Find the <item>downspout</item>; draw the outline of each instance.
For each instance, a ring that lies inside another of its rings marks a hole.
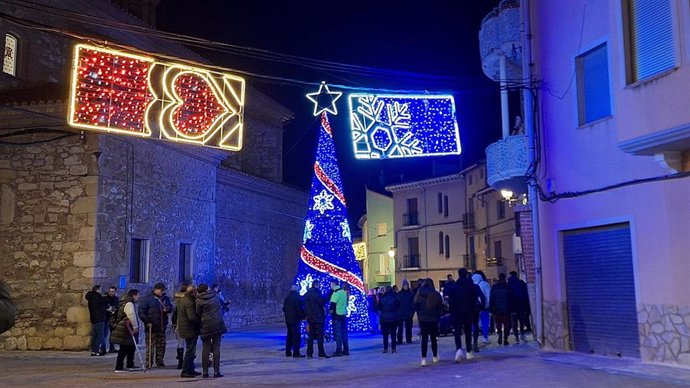
[[[524,78],[527,80],[529,87],[522,89],[523,97],[525,105],[525,130],[528,136],[528,154],[530,166],[534,166],[536,151],[534,115],[533,109],[534,105],[533,95],[531,88],[533,83],[531,45],[530,4],[530,0],[520,0],[520,8],[522,12],[523,33],[523,56],[522,65]],[[541,347],[545,343],[544,338],[543,305],[542,271],[540,245],[539,203],[539,199],[535,186],[530,184],[528,194],[530,204],[532,220],[534,247],[536,315],[535,321],[536,331],[535,336]]]

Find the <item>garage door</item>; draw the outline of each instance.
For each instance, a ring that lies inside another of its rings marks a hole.
[[[630,231],[628,223],[602,227],[572,230],[563,233],[566,288],[570,333],[574,350],[582,352],[639,358],[639,341]]]

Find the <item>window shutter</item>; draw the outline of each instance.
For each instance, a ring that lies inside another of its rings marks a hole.
[[[675,57],[673,39],[673,26],[670,0],[631,0],[630,7],[630,39],[632,59],[633,82],[644,79],[674,67],[675,63]]]
[[[579,119],[580,125],[592,122],[610,115],[611,111],[610,91],[608,65],[607,44],[602,44],[578,57],[578,74],[580,78],[578,81],[579,95],[578,99],[579,103]]]

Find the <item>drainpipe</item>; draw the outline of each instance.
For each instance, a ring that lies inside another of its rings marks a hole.
[[[542,272],[540,246],[539,202],[539,198],[536,189],[533,185],[529,185],[529,189],[528,193],[531,211],[533,231],[534,246],[536,317],[535,316],[536,336],[537,340],[543,347],[544,341],[543,304]],[[523,24],[523,56],[522,65],[524,77],[529,83],[531,88],[533,77],[532,72],[531,43],[530,0],[520,0],[520,8],[522,12]],[[535,132],[533,108],[534,106],[533,96],[530,88],[524,88],[522,92],[525,106],[525,130],[528,136],[528,154],[530,166],[534,164],[536,151],[535,147]]]
[[[509,130],[509,107],[508,96],[507,79],[506,62],[506,58],[504,54],[501,54],[499,58],[499,74],[500,78],[501,98],[502,127],[502,138],[504,139],[508,137],[510,133]]]

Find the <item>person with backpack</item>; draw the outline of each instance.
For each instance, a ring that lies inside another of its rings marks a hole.
[[[110,341],[115,344],[119,344],[119,348],[116,361],[115,372],[122,372],[125,370],[123,365],[126,357],[126,365],[129,370],[137,369],[134,364],[134,355],[140,327],[136,304],[139,299],[139,290],[135,289],[130,289],[119,301],[118,307],[116,312],[111,319],[111,331]]]
[[[478,349],[477,343],[480,330],[483,337],[483,344],[490,344],[488,337],[490,318],[489,310],[490,304],[490,294],[491,288],[483,271],[479,270],[480,271],[475,271],[472,277],[473,282],[478,286],[484,299],[484,303],[476,312],[474,319],[474,351],[477,353]]]
[[[421,356],[422,354],[421,366],[427,366],[428,343],[430,339],[433,358],[432,361],[435,363],[439,362],[437,341],[438,331],[438,323],[443,311],[443,300],[441,294],[435,290],[433,280],[428,278],[423,281],[423,285],[418,290],[413,301],[418,318],[421,331]]]
[[[313,280],[311,288],[307,291],[304,297],[305,303],[305,310],[308,327],[307,358],[313,358],[313,343],[315,339],[317,340],[318,354],[318,358],[331,358],[325,353],[324,345],[325,317],[326,319],[325,307],[327,300],[321,293],[320,289],[320,280]]]
[[[530,328],[529,318],[530,314],[530,304],[527,284],[522,280],[518,278],[516,271],[511,271],[508,280],[508,285],[513,292],[515,299],[515,310],[512,316],[512,323],[514,336],[517,344],[521,340],[526,342],[528,340],[525,336],[525,328]]]
[[[200,320],[200,334],[202,341],[202,378],[209,378],[209,369],[211,362],[213,365],[214,373],[213,377],[218,378],[223,377],[220,371],[220,346],[223,334],[227,332],[222,313],[222,303],[214,291],[207,286],[209,285],[201,283],[197,288],[196,313]],[[209,357],[212,353],[212,358]]]

